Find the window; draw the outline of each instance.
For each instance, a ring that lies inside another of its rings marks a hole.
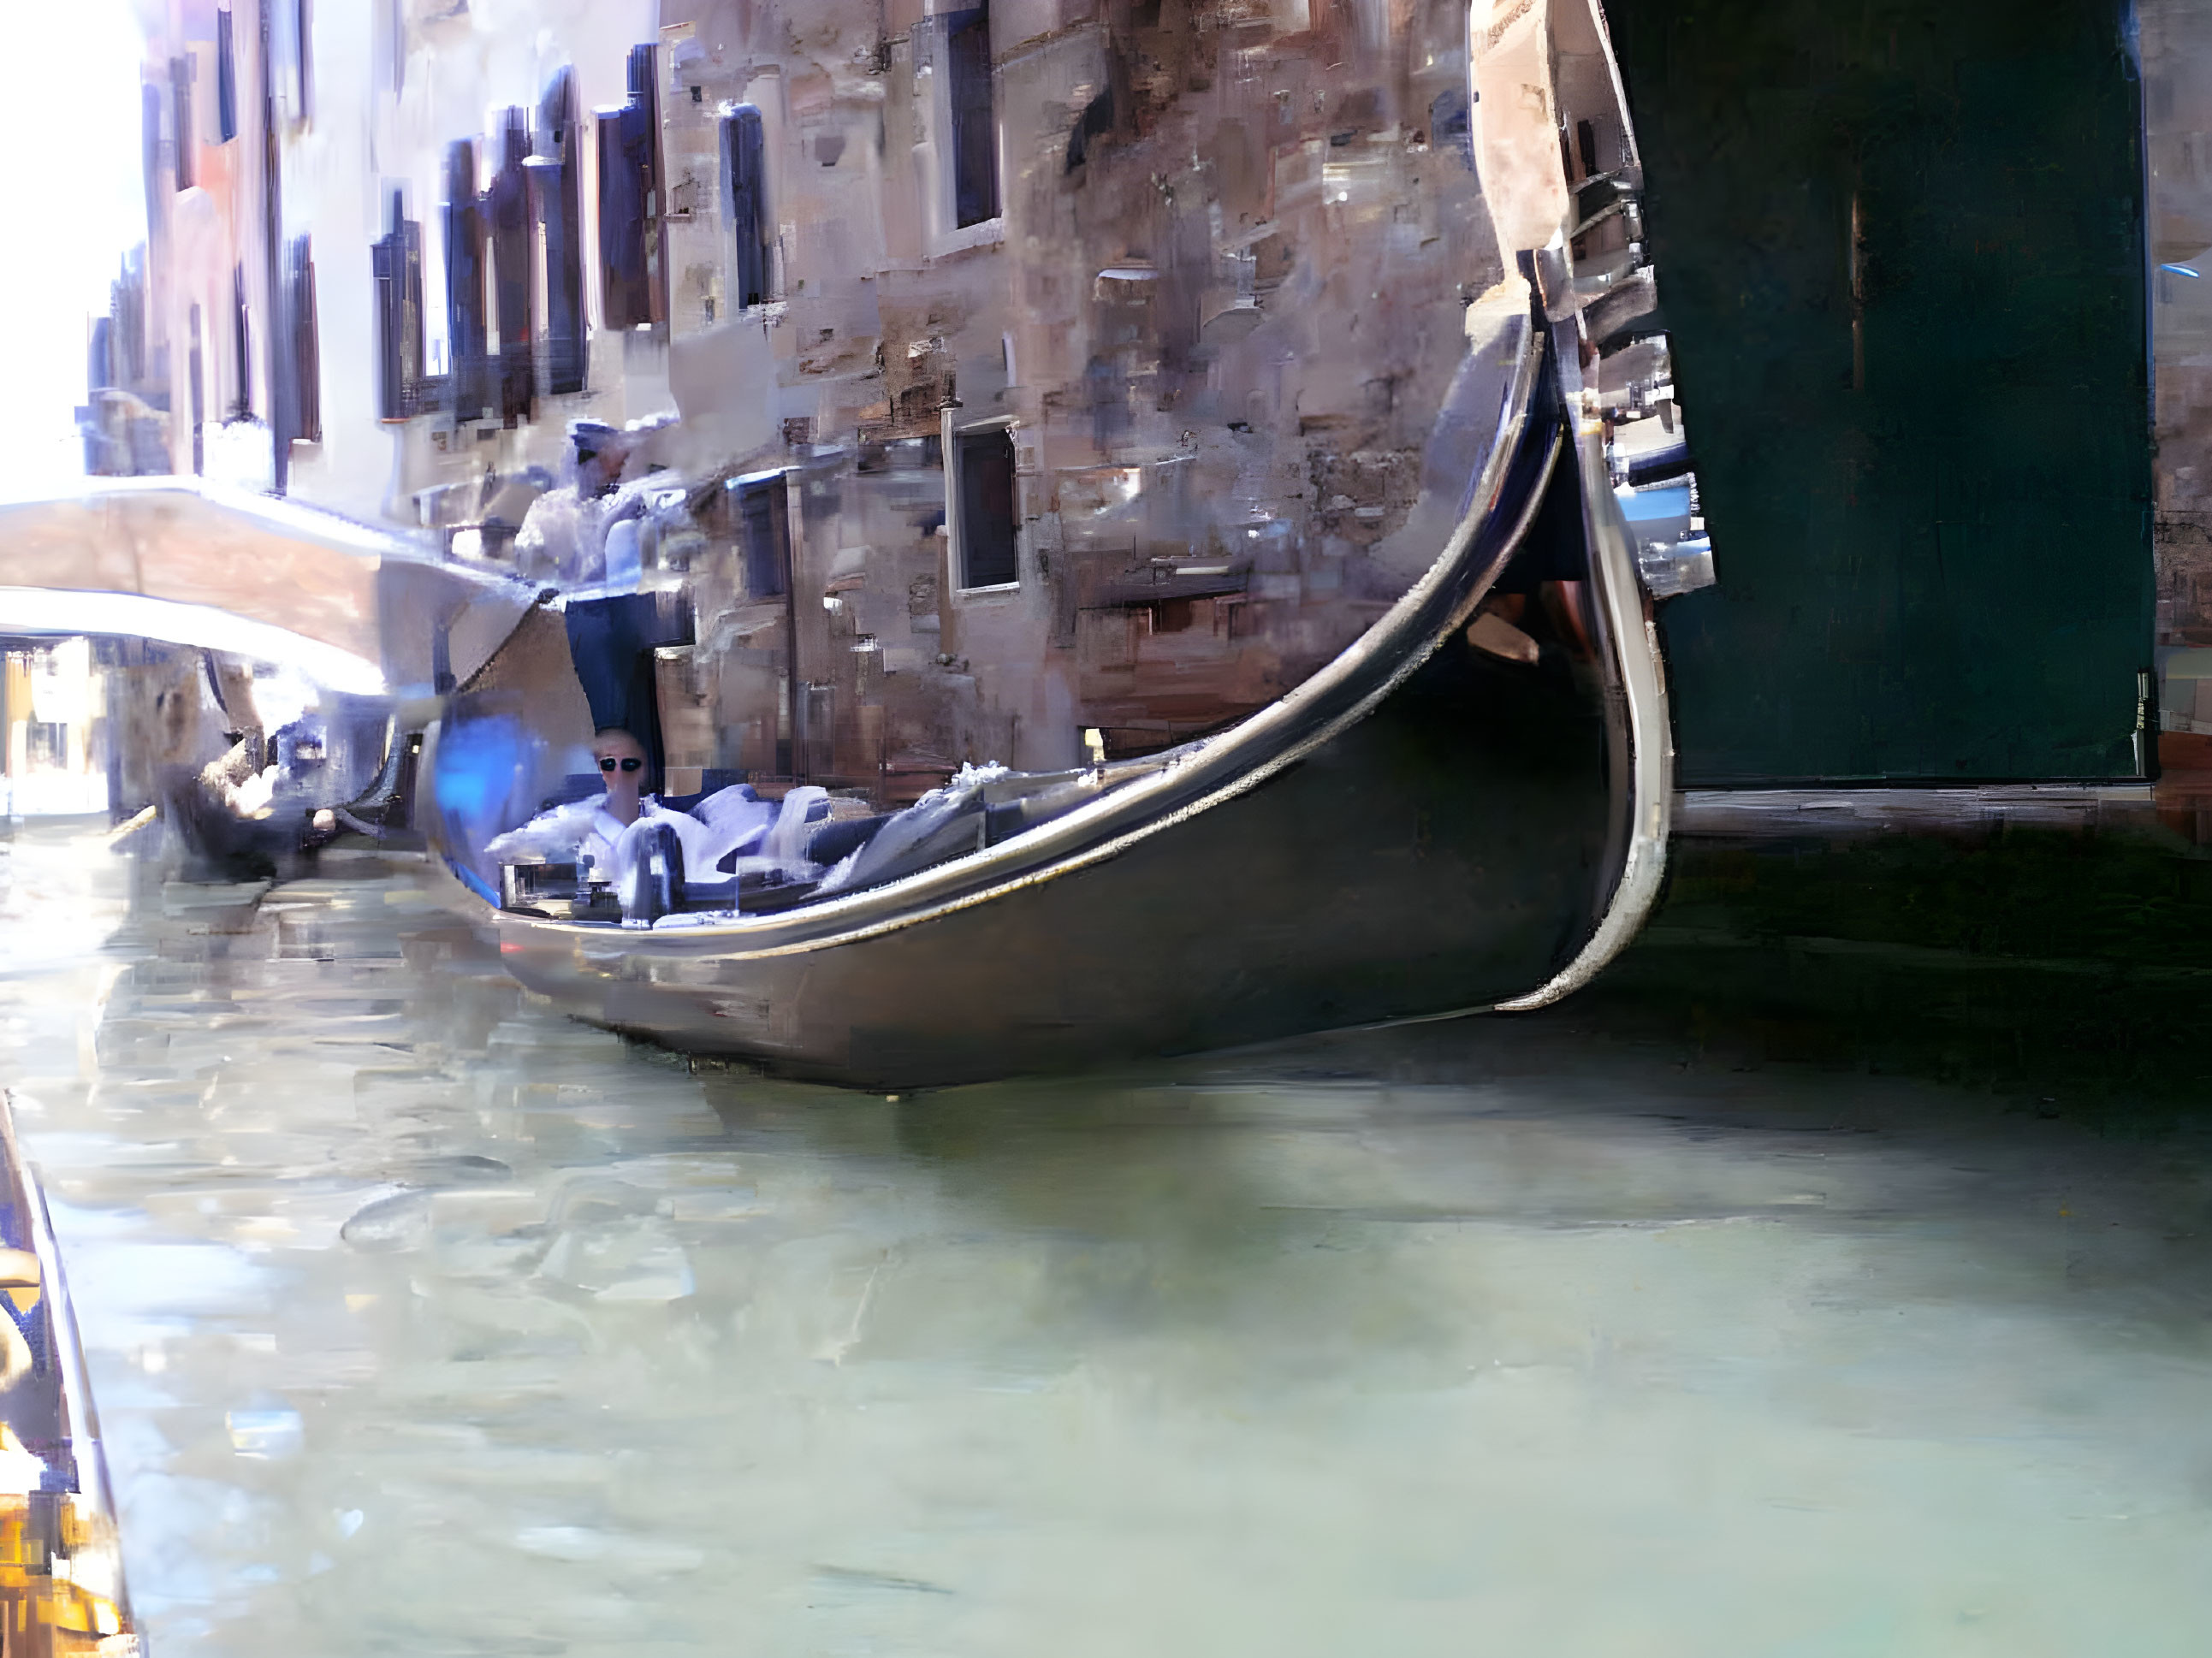
[[[963,228],[1000,216],[1000,206],[988,4],[951,14],[945,18],[955,228]]]
[[[194,64],[189,57],[171,57],[168,65],[172,92],[172,118],[174,131],[174,167],[175,188],[180,191],[193,187],[197,133],[192,120],[191,83]]]
[[[295,0],[292,43],[295,58],[295,115],[303,121],[312,118],[313,98],[312,7],[313,0]]]
[[[162,152],[165,116],[163,89],[149,76],[141,86],[142,178],[149,229],[154,233],[167,222],[168,194]]]
[[[577,148],[576,102],[570,70],[565,68],[556,73],[539,103],[534,154],[526,165],[532,189],[532,214],[544,234],[548,392],[557,396],[582,392],[586,384],[586,347],[584,320],[580,158]]]
[[[69,725],[60,721],[42,721],[34,718],[25,721],[27,762],[33,768],[49,766],[58,768],[66,768],[69,762]]]
[[[218,131],[221,140],[227,143],[235,138],[238,132],[236,65],[233,11],[226,7],[216,13],[217,68],[217,105]]]
[[[380,0],[381,21],[378,42],[388,76],[389,89],[396,98],[404,92],[408,39],[407,0]]]
[[[145,248],[142,246],[126,255],[118,281],[111,286],[111,315],[114,320],[109,343],[112,358],[109,364],[113,376],[104,384],[136,391],[143,383],[147,374]]]
[[[598,142],[602,319],[608,328],[624,330],[665,324],[667,310],[662,246],[662,213],[655,47],[649,44],[633,46],[629,58],[629,100],[619,108],[598,112]]]
[[[307,122],[312,115],[312,0],[264,0],[264,39],[273,54],[267,82],[278,105],[296,122]]]
[[[490,406],[485,306],[485,242],[483,217],[477,191],[476,151],[471,140],[459,140],[447,148],[445,222],[446,276],[450,359],[450,401],[456,416],[465,420],[477,418]]]
[[[422,278],[419,224],[404,216],[403,195],[397,189],[392,192],[388,233],[373,246],[373,265],[377,288],[380,417],[398,421],[419,411],[425,374],[425,344],[422,311]]]
[[[499,164],[485,197],[484,212],[491,254],[493,312],[499,336],[497,404],[502,418],[509,426],[529,416],[533,396],[533,350],[535,331],[532,210],[525,163],[530,147],[525,111],[511,106],[504,112]]]
[[[88,360],[87,380],[88,394],[114,386],[115,376],[113,361],[115,325],[112,316],[97,318],[93,320]]]
[[[191,438],[191,468],[195,476],[204,474],[204,427],[205,411],[204,361],[202,343],[203,316],[201,307],[195,302],[189,307],[187,325],[188,344],[189,406]]]
[[[1011,585],[1019,580],[1015,488],[1015,453],[1011,433],[1002,428],[957,435],[955,443],[958,512],[954,527],[961,587],[970,589]]]
[[[741,105],[722,119],[723,166],[727,184],[726,208],[735,241],[730,296],[738,309],[759,305],[770,297],[769,251],[771,245],[765,173],[766,157],[763,118],[757,107]]]
[[[735,480],[730,486],[735,493],[739,545],[742,552],[747,597],[756,600],[784,596],[791,587],[791,564],[787,489],[782,473],[763,478]]]
[[[87,368],[88,392],[94,392],[113,386],[116,383],[114,359],[116,325],[112,313],[107,316],[93,319]]]
[[[242,264],[234,264],[233,337],[234,396],[229,410],[232,420],[250,419],[252,416],[251,343],[248,311]]]
[[[294,377],[294,422],[291,436],[302,441],[320,442],[322,436],[319,400],[319,359],[314,270],[310,238],[303,235],[291,241],[288,257],[293,351],[291,365]]]

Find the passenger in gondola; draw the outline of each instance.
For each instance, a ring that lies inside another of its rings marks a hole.
[[[639,821],[667,818],[694,822],[684,813],[665,811],[656,799],[644,793],[650,762],[642,746],[630,732],[618,728],[604,728],[594,734],[592,752],[606,786],[597,802],[580,850],[611,876],[616,875],[616,849]]]
[[[590,860],[588,880],[611,883],[618,894],[624,893],[643,856],[648,836],[661,824],[673,832],[681,848],[684,868],[691,880],[727,878],[717,866],[732,855],[770,856],[781,863],[803,865],[805,839],[817,807],[827,805],[821,788],[794,789],[781,803],[761,800],[745,786],[725,789],[696,803],[690,812],[669,807],[647,791],[652,762],[635,735],[617,726],[596,732],[591,749],[605,788],[597,796],[552,807],[521,827],[491,840],[486,850],[498,862]]]
[[[499,862],[573,859],[580,865],[589,859],[592,879],[620,881],[629,870],[640,823],[670,822],[684,844],[688,859],[706,827],[685,813],[665,810],[646,790],[650,761],[641,744],[627,730],[610,726],[595,732],[591,749],[605,788],[597,796],[551,807],[526,823],[492,840],[486,849]]]

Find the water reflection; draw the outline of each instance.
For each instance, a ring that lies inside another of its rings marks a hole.
[[[1634,1652],[2189,1652],[2207,1614],[2206,1276],[2197,1149],[2100,1143],[2065,1123],[2009,1123],[1942,1090],[1796,1071],[1701,1075],[1554,1023],[1402,1033],[1133,1073],[882,1101],[708,1070],[554,1017],[526,999],[406,866],[334,859],[252,908],[171,888],[84,839],[27,830],[8,850],[0,1053],[28,1095],[21,1128],[53,1196],[112,1455],[135,1599],[155,1649],[167,1654],[906,1651],[956,1654]]]

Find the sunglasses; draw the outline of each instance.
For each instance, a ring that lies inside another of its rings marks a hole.
[[[598,762],[599,769],[604,773],[613,773],[618,767],[623,774],[631,774],[639,771],[644,763],[641,759],[635,757],[623,757],[617,760],[615,756],[600,757]]]

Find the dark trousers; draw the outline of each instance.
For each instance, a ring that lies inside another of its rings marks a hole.
[[[671,616],[659,596],[647,593],[569,602],[563,610],[574,669],[586,696],[595,730],[611,726],[628,731],[647,752],[655,777],[661,772],[663,757],[653,655],[655,647],[690,642],[689,616]]]

